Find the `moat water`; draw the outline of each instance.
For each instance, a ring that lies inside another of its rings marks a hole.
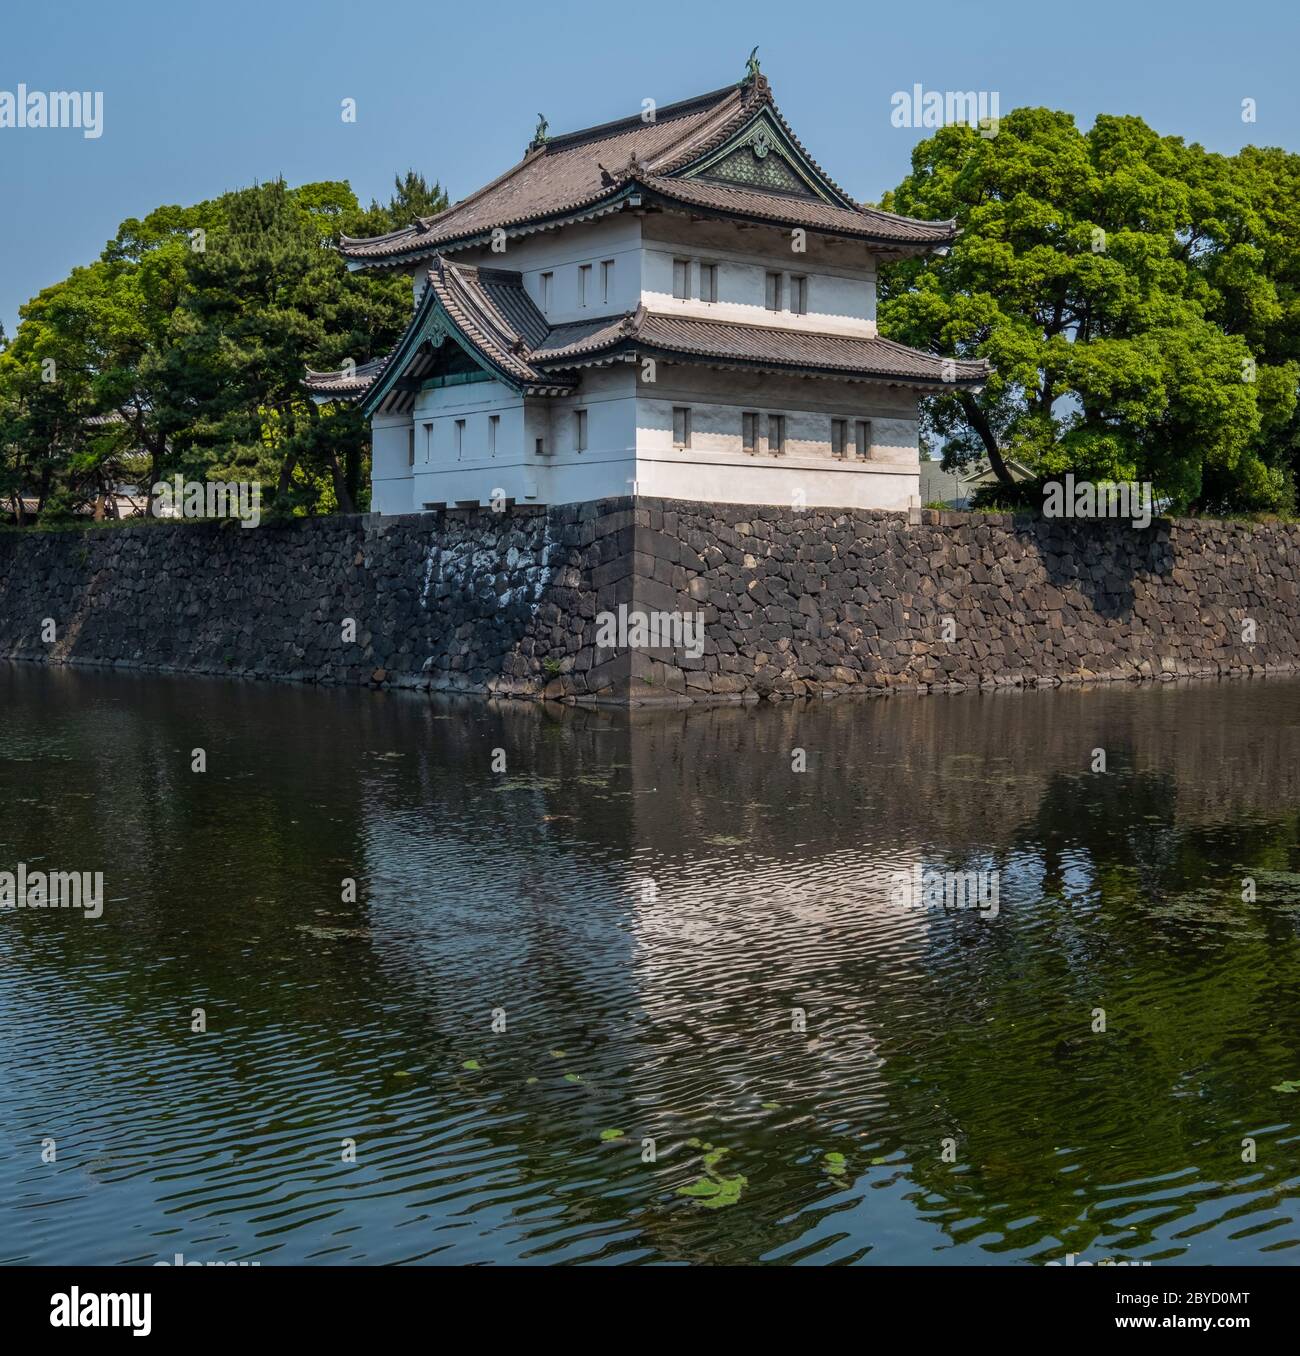
[[[1045,1263],[1053,1261],[1296,1264],[1300,1218],[1300,682],[1277,680],[1000,693],[682,711],[596,712],[380,693],[0,666],[0,871],[102,871],[104,911],[0,909],[0,1261],[12,1263],[307,1263]],[[978,872],[997,889],[997,909],[913,907],[898,892],[918,872]]]

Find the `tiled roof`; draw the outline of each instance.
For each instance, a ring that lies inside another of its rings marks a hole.
[[[313,395],[353,398],[363,394],[383,371],[392,355],[391,354],[358,366],[352,371],[318,372],[308,369],[303,381],[304,387]]]
[[[685,148],[711,144],[708,134],[720,127],[728,132],[747,115],[741,86],[730,87],[659,109],[653,122],[646,123],[639,116],[555,138],[529,150],[520,163],[480,190],[438,214],[401,231],[365,240],[341,239],[341,252],[350,259],[373,260],[435,248],[442,243],[567,211],[607,197],[614,186],[614,173],[637,161],[648,165],[664,158],[670,162]]]
[[[499,370],[517,382],[527,384],[543,379],[524,355],[545,340],[550,326],[524,290],[520,273],[501,270],[451,265],[437,256],[428,272],[428,282],[449,319],[466,339]]]
[[[657,109],[651,123],[637,116],[553,138],[530,148],[523,160],[496,180],[440,213],[382,237],[340,240],[340,253],[359,266],[405,266],[442,249],[481,238],[496,228],[509,230],[611,208],[640,184],[674,204],[897,245],[923,246],[952,240],[955,228],[952,222],[920,222],[856,204],[812,162],[774,104],[767,80],[761,77]],[[842,204],[674,176],[719,148],[764,107]]]
[[[551,329],[544,342],[530,354],[533,364],[545,363],[560,355],[570,356],[607,347],[618,338],[631,332],[633,313],[619,313],[614,315],[558,325]]]
[[[471,350],[508,382],[526,391],[553,394],[576,385],[576,376],[565,372],[543,372],[530,361],[531,351],[544,345],[553,331],[525,291],[519,272],[451,264],[436,255],[426,275],[426,283],[409,326],[392,351],[385,357],[358,367],[354,372],[307,373],[303,385],[313,396],[359,399],[393,384],[381,382],[394,362],[401,368],[390,375],[417,381],[433,368],[436,361],[427,344],[431,324],[443,316]],[[401,392],[399,404],[410,405],[410,391]]]
[[[411,325],[392,353],[351,373],[308,373],[304,385],[315,397],[357,398],[369,394],[395,361],[401,368],[391,375],[417,380],[433,368],[436,360],[426,343],[431,323],[450,324],[473,352],[514,387],[533,393],[557,394],[576,385],[578,367],[649,354],[719,366],[816,376],[909,383],[971,385],[983,382],[991,371],[986,361],[944,359],[879,337],[853,337],[639,310],[550,327],[525,290],[518,272],[456,265],[436,257]],[[399,389],[389,382],[375,390],[382,402]],[[409,389],[399,398],[409,404]]]
[[[828,203],[703,180],[648,176],[643,184],[654,193],[687,206],[695,206],[745,218],[770,221],[775,224],[824,230],[887,244],[944,244],[953,240],[954,224],[949,221],[923,221],[861,206],[851,209]]]
[[[594,333],[557,347],[553,342],[530,356],[538,366],[579,366],[594,360],[606,360],[620,351],[669,355],[688,359],[713,360],[723,365],[804,374],[936,384],[972,385],[986,381],[991,369],[985,360],[954,360],[924,353],[880,337],[852,337],[640,311],[633,316],[608,321]]]

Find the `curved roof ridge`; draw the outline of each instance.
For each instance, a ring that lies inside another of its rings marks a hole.
[[[855,205],[850,207],[768,192],[747,185],[702,178],[650,175],[644,180],[645,187],[665,197],[691,205],[789,225],[800,225],[866,237],[886,245],[948,244],[954,235],[953,223],[901,218],[877,208]]]
[[[526,340],[505,319],[488,293],[480,286],[470,287],[468,278],[478,282],[479,272],[477,267],[453,264],[438,255],[436,259],[450,291],[454,289],[457,305],[471,313],[470,318],[487,332],[486,337],[508,353],[515,353],[515,343],[526,346]]]
[[[713,125],[694,129],[681,143],[666,148],[657,156],[651,158],[647,167],[658,173],[666,174],[692,163],[722,143],[736,130],[752,117],[756,108],[766,102],[770,103],[770,89],[762,76],[758,80],[733,87],[741,95],[734,111],[730,110]],[[754,99],[754,93],[759,92],[760,98]]]
[[[811,154],[799,139],[773,99],[769,101],[772,113],[793,145],[820,177],[846,201],[860,207],[855,198],[849,194],[834,180]]]
[[[626,131],[633,131],[642,126],[653,125],[646,123],[642,114],[633,114],[615,120],[551,137],[539,148],[548,153],[570,149],[585,142],[603,140]],[[732,84],[704,94],[698,95],[663,106],[656,105],[654,123],[674,120],[698,111],[715,102],[719,104],[743,86]]]
[[[392,356],[391,352],[380,357],[358,365],[350,372],[345,369],[321,372],[307,367],[301,384],[311,393],[322,396],[333,395],[346,399],[355,399],[364,395],[383,372]]]
[[[609,320],[595,332],[537,355],[537,361],[561,369],[590,361],[606,360],[622,351],[641,352],[641,346],[687,359],[770,370],[937,386],[980,384],[992,371],[986,359],[952,359],[918,350],[877,335],[857,336],[775,329],[766,325],[681,315],[639,307],[636,313]],[[952,361],[957,365],[950,377],[944,377],[944,361]]]
[[[910,355],[923,354],[940,362],[950,360],[960,365],[971,367],[980,367],[991,373],[993,369],[990,360],[986,358],[963,358],[953,355],[937,354],[914,348],[899,341],[878,334],[877,338],[880,344]]]
[[[807,151],[776,104],[768,80],[761,73],[752,79],[658,108],[653,122],[635,115],[558,136],[530,148],[522,160],[467,197],[412,226],[370,238],[340,237],[339,250],[358,267],[406,268],[436,252],[485,238],[492,232],[561,226],[568,220],[619,209],[622,201],[641,184],[685,204],[753,221],[777,222],[871,241],[883,248],[921,249],[952,241],[956,224],[906,217],[857,202],[836,183]],[[791,151],[825,185],[817,202],[810,200],[797,210],[775,192],[711,179],[682,177],[682,172],[715,152],[765,110]]]
[[[545,146],[529,148],[524,157],[488,183],[473,191],[441,211],[426,217],[417,219],[417,223],[406,230],[418,234],[424,234],[432,231],[436,223],[440,223],[462,209],[471,205],[506,181],[531,162],[545,155]]]

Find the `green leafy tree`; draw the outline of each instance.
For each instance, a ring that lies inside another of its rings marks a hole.
[[[369,433],[351,405],[313,406],[299,385],[305,367],[334,368],[387,350],[410,317],[410,291],[405,277],[350,274],[334,248],[339,234],[389,230],[402,201],[423,209],[446,199],[410,173],[372,227],[346,183],[320,183],[289,189],[283,182],[241,190],[189,207],[167,206],[124,222],[99,258],[25,304],[15,340],[0,350],[0,490],[19,523],[27,520],[23,498],[34,499],[37,518],[93,509],[102,516],[115,483],[127,478],[150,486],[179,470],[191,477],[260,478],[280,512],[351,509],[363,503]]]
[[[356,510],[367,433],[346,407],[319,408],[304,394],[301,383],[305,367],[339,367],[349,359],[356,363],[395,341],[410,314],[409,288],[404,280],[352,274],[329,246],[357,204],[346,184],[319,184],[295,191],[278,181],[228,195],[220,222],[187,261],[188,293],[176,316],[169,385],[185,418],[187,452],[205,460],[214,479],[259,479],[272,490],[273,508],[283,512],[317,507],[322,478],[330,485],[332,504],[347,512]]]
[[[961,233],[946,257],[903,261],[882,270],[881,331],[908,344],[946,355],[988,357],[997,369],[983,392],[935,396],[924,407],[925,433],[939,442],[950,466],[986,455],[1003,486],[1013,484],[1006,462],[1013,457],[1045,476],[1071,471],[1094,480],[1149,480],[1178,508],[1274,509],[1291,506],[1290,460],[1294,455],[1295,372],[1288,366],[1290,343],[1271,332],[1286,308],[1275,303],[1284,242],[1294,256],[1295,227],[1285,219],[1286,191],[1263,218],[1244,163],[1155,133],[1138,118],[1102,116],[1083,134],[1068,113],[1022,108],[1003,119],[995,138],[965,126],[944,127],[914,150],[912,174],[884,200],[889,209],[927,218],[957,218]],[[1250,242],[1232,270],[1226,267],[1236,237]]]
[[[380,235],[409,226],[418,219],[432,216],[446,209],[449,204],[447,194],[436,180],[432,185],[416,170],[408,170],[404,176],[394,176],[394,193],[385,206],[372,198],[369,208],[353,216],[345,233],[358,237]]]
[[[1228,333],[1242,336],[1253,355],[1260,430],[1252,446],[1249,474],[1265,483],[1280,472],[1292,492],[1300,479],[1300,318],[1300,156],[1277,149],[1245,148],[1231,160],[1231,193],[1206,202],[1207,209],[1189,237],[1189,248],[1208,283],[1207,311]],[[1207,508],[1230,507],[1243,491],[1216,467],[1208,468],[1204,497]]]
[[[101,267],[78,269],[67,280],[46,289],[20,309],[20,327],[14,340],[0,356],[0,445],[4,451],[4,487],[18,523],[25,521],[24,496],[36,498],[35,512],[59,516],[69,511],[78,498],[94,500],[102,513],[103,491],[101,466],[86,421],[95,411],[95,376],[105,345],[97,328],[107,308],[107,280]]]

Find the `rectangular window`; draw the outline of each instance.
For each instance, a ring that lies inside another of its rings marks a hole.
[[[601,298],[603,303],[608,303],[612,296],[615,260],[606,260],[601,263]]]
[[[845,458],[847,449],[847,419],[831,419],[831,445],[832,455],[838,458]]]
[[[433,440],[433,426],[432,422],[427,422],[423,424],[424,434],[424,445],[425,455],[424,459],[427,464],[431,459]]]
[[[456,419],[454,425],[454,444],[456,457],[457,461],[463,459],[464,447],[464,437],[466,422],[464,419]]]
[[[743,452],[754,455],[757,449],[759,415],[755,412],[743,412],[742,417],[742,436]]]
[[[579,265],[578,298],[578,303],[580,307],[588,306],[590,299],[592,268],[590,264]]]
[[[690,299],[690,261],[686,259],[673,259],[673,296],[677,299]]]
[[[717,302],[717,264],[700,264],[700,300],[706,302]]]
[[[495,456],[497,448],[497,439],[500,419],[500,415],[490,415],[488,421],[488,451],[490,456]]]
[[[767,415],[767,451],[772,455],[782,455],[785,450],[785,417],[781,415]]]
[[[791,278],[791,308],[794,313],[802,315],[807,314],[807,300],[808,278],[803,276]]]
[[[778,272],[767,272],[766,277],[766,309],[779,312],[782,308],[783,286],[783,275]]]
[[[869,457],[871,438],[871,426],[870,421],[858,420],[855,424],[855,446],[856,456],[860,459],[865,459]]]
[[[691,411],[689,407],[673,407],[673,443],[675,448],[689,448],[691,444]]]
[[[540,276],[541,309],[545,311],[550,308],[552,299],[553,272],[543,272]]]
[[[586,450],[587,446],[588,424],[588,411],[584,409],[575,410],[575,449],[580,452]]]
[[[413,467],[415,460],[415,430],[414,423],[408,430],[408,465]]]
[[[538,456],[545,456],[545,442],[544,438],[539,436],[535,440],[535,454]]]

